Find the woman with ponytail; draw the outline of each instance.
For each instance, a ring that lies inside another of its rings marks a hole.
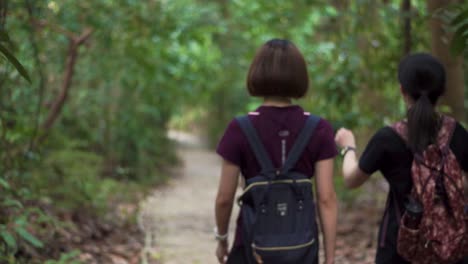
[[[355,137],[350,130],[342,128],[336,133],[335,140],[338,146],[342,148],[343,160],[343,174],[346,186],[350,188],[356,188],[360,186],[376,171],[380,171],[389,184],[390,190],[387,199],[387,205],[380,224],[378,245],[375,263],[380,264],[401,264],[410,263],[397,253],[397,239],[400,221],[400,208],[404,208],[405,202],[413,187],[411,172],[414,157],[420,154],[430,145],[436,143],[438,134],[445,117],[436,111],[436,103],[446,90],[445,70],[441,63],[429,54],[417,53],[408,56],[401,61],[398,70],[398,78],[400,85],[400,92],[407,106],[407,114],[402,121],[406,128],[406,140],[401,137],[393,127],[384,127],[377,131],[368,143],[358,161]],[[468,171],[468,132],[457,121],[450,142],[450,148],[463,171]],[[468,264],[468,256],[465,260],[456,264]]]

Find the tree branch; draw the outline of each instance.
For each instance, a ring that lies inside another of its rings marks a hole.
[[[73,37],[69,39],[69,45],[67,57],[66,62],[66,67],[60,92],[52,104],[48,115],[41,127],[45,134],[40,138],[44,138],[47,133],[53,125],[56,120],[60,114],[63,106],[68,96],[69,90],[71,86],[74,70],[76,63],[78,52],[79,47],[87,41],[92,33],[92,29],[88,28],[83,31],[81,35]]]
[[[31,22],[34,26],[35,26],[40,29],[46,27],[50,28],[53,31],[64,35],[71,39],[77,38],[77,34],[64,28],[58,25],[49,23],[48,21],[41,19],[30,18]]]

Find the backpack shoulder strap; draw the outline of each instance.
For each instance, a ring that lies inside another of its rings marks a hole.
[[[307,120],[302,130],[296,140],[291,150],[290,151],[282,169],[282,172],[285,173],[291,170],[295,165],[299,159],[308,143],[312,135],[320,120],[320,117],[314,115],[310,115]]]
[[[261,167],[262,172],[272,172],[275,170],[273,165],[259,137],[248,116],[244,115],[245,116],[235,117],[240,126],[245,136],[246,136],[250,146],[254,152],[255,156]]]
[[[449,148],[452,136],[456,126],[456,122],[454,118],[445,115],[443,116],[442,117],[442,124],[437,137],[437,142],[441,148]]]
[[[456,122],[454,118],[444,115],[442,117],[442,124],[437,137],[437,142],[440,147],[445,147],[449,146],[452,136],[456,126]],[[406,121],[400,121],[394,124],[390,127],[406,142],[407,142],[407,125]]]
[[[400,137],[406,144],[407,142],[407,122],[405,121],[398,121],[390,126]]]

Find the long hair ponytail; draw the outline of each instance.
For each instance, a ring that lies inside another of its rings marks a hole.
[[[422,152],[427,146],[436,141],[439,128],[439,117],[435,110],[435,106],[439,98],[445,91],[445,71],[441,63],[429,54],[420,53],[407,56],[400,64],[398,76],[401,85],[405,94],[410,97],[412,102],[407,112],[408,144],[412,151],[416,153]]]
[[[439,129],[438,122],[439,124],[439,119],[434,107],[429,98],[427,94],[424,93],[419,97],[411,108],[407,111],[408,129],[408,143],[410,148],[415,152],[422,152],[427,146],[436,141],[437,134]]]

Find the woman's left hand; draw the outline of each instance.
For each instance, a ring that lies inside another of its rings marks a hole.
[[[216,255],[220,264],[222,264],[226,263],[229,251],[228,250],[228,245],[227,241],[219,241],[218,244],[216,252]]]

